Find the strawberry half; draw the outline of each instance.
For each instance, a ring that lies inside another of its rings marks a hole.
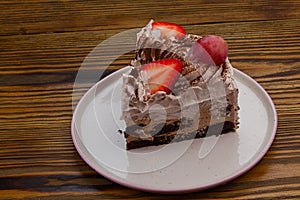
[[[157,29],[161,31],[161,36],[167,38],[174,37],[178,40],[179,40],[183,39],[186,33],[185,29],[179,25],[174,23],[166,22],[153,22],[152,25],[152,29]]]
[[[151,94],[153,94],[159,91],[164,91],[168,94],[170,93],[182,71],[183,67],[183,63],[179,60],[174,58],[169,58],[165,59],[156,61],[146,64],[141,67],[141,71],[142,77],[147,85],[148,85]]]

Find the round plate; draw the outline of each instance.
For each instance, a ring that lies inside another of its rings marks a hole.
[[[265,154],[271,145],[276,134],[277,122],[277,114],[272,100],[262,87],[250,77],[238,70],[234,69],[234,77],[239,89],[240,127],[237,131],[218,136],[217,140],[214,136],[193,140],[187,145],[187,141],[165,145],[170,148],[162,148],[164,145],[143,148],[134,150],[126,151],[123,135],[118,133],[118,130],[125,130],[125,124],[120,118],[121,114],[122,90],[122,75],[131,69],[127,67],[117,71],[103,79],[95,85],[84,95],[73,113],[72,126],[72,136],[75,147],[85,162],[100,174],[117,183],[132,188],[146,191],[162,193],[179,193],[203,190],[225,183],[243,174],[254,166]],[[214,145],[203,156],[203,146],[214,137]],[[188,146],[186,149],[182,148]]]

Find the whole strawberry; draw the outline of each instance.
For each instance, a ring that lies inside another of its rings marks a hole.
[[[210,64],[214,64],[218,66],[219,66],[224,63],[228,55],[228,46],[226,42],[222,37],[214,35],[208,35],[199,39],[194,43],[190,49],[188,57],[193,62],[199,63],[200,62]]]

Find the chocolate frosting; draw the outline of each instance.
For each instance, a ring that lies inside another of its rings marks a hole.
[[[127,126],[137,125],[152,128],[158,123],[177,120],[183,117],[195,120],[194,125],[196,129],[226,121],[234,122],[237,129],[238,120],[237,111],[239,108],[237,102],[238,89],[233,78],[233,68],[228,59],[222,66],[217,66],[200,63],[194,63],[189,59],[188,55],[191,45],[202,36],[187,34],[183,39],[179,41],[174,38],[162,39],[159,31],[153,31],[151,26],[153,19],[137,35],[137,44],[136,57],[131,63],[133,68],[130,74],[124,75],[123,80],[123,84],[122,117],[125,121]],[[180,59],[184,64],[183,71],[170,94],[161,91],[151,95],[146,84],[144,84],[140,69],[143,64],[170,57]],[[145,133],[140,134],[145,138],[151,138],[151,135],[145,135]]]

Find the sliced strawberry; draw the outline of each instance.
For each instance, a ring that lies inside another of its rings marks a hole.
[[[185,29],[179,25],[174,23],[166,22],[153,22],[152,25],[152,29],[157,29],[161,30],[161,35],[164,37],[171,38],[169,37],[174,37],[178,40],[179,40],[183,39],[186,33]]]
[[[150,90],[150,93],[153,94],[159,91],[164,91],[168,94],[170,93],[182,71],[183,67],[183,63],[179,60],[174,58],[169,58],[165,59],[156,61],[146,64],[141,67],[141,72],[143,79],[148,86]]]

